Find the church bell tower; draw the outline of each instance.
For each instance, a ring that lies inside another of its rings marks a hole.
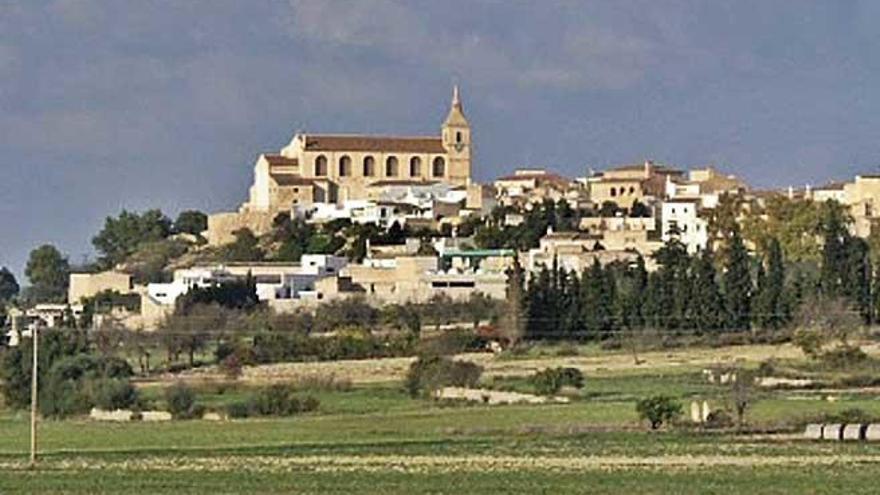
[[[459,88],[456,84],[453,89],[452,102],[447,116],[442,126],[442,141],[448,157],[447,171],[446,175],[449,182],[458,185],[469,185],[471,176],[471,131],[470,126],[464,114]]]

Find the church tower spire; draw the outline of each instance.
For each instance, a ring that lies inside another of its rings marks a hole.
[[[464,115],[462,102],[461,101],[459,86],[454,84],[452,99],[449,112],[444,123],[444,127],[469,127],[469,123]]]
[[[459,87],[454,85],[450,108],[441,130],[443,145],[447,153],[448,162],[448,171],[447,176],[451,182],[461,185],[469,185],[471,173],[471,131],[469,123],[464,114]]]

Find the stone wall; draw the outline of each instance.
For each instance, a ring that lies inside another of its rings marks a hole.
[[[255,235],[259,236],[269,232],[272,227],[272,222],[275,216],[279,212],[273,211],[242,211],[240,212],[228,212],[213,214],[208,217],[208,229],[205,234],[210,246],[218,246],[227,244],[235,240],[233,232],[242,228],[249,228]]]

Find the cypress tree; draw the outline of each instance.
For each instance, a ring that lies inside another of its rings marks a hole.
[[[724,305],[718,284],[713,252],[708,248],[694,257],[693,270],[693,292],[694,326],[700,331],[715,330],[721,328],[724,322]]]
[[[526,303],[526,296],[524,292],[524,272],[517,256],[515,257],[513,265],[508,273],[505,308],[505,313],[502,319],[503,332],[510,342],[514,344],[523,338],[525,335],[528,322]]]
[[[584,272],[581,282],[581,315],[584,327],[589,337],[596,338],[601,336],[610,329],[611,318],[613,310],[613,297],[608,286],[610,280],[596,257],[595,257],[592,266]]]
[[[527,297],[527,312],[528,316],[527,333],[527,337],[531,340],[538,340],[543,339],[546,333],[548,313],[548,298],[551,284],[549,271],[546,266],[541,269],[537,276],[533,275],[528,286]]]
[[[830,199],[822,208],[822,223],[820,229],[823,239],[822,262],[820,280],[820,285],[823,295],[830,297],[841,295],[843,279],[847,262],[846,244],[850,236],[847,230],[844,214],[840,205]]]
[[[780,242],[774,237],[770,242],[765,262],[766,271],[763,264],[759,268],[759,278],[758,278],[754,320],[757,325],[763,328],[774,329],[779,329],[787,323],[790,317],[790,312],[785,297],[785,269]]]
[[[872,319],[871,302],[871,277],[872,271],[869,253],[869,246],[864,239],[848,236],[845,241],[844,248],[845,259],[841,288],[843,294],[851,300],[853,304],[859,311],[864,321],[869,324]]]
[[[732,330],[748,330],[750,326],[751,302],[753,289],[749,264],[749,256],[739,231],[735,230],[731,238],[728,248],[727,260],[723,276],[724,298],[728,316],[726,326]]]

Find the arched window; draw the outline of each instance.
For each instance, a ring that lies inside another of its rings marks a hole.
[[[368,177],[375,176],[375,159],[371,156],[366,156],[363,160],[363,176]]]
[[[417,177],[421,176],[421,159],[418,157],[411,157],[409,165],[409,173],[410,177]]]
[[[385,170],[385,176],[390,177],[396,177],[398,174],[398,160],[395,156],[391,156],[386,159]]]
[[[443,157],[437,157],[433,160],[432,167],[432,175],[435,177],[441,177],[445,175],[445,161]]]
[[[611,189],[610,187],[610,195],[611,197],[615,197],[617,195],[617,191],[616,188],[612,187]]]
[[[455,136],[455,140],[457,144],[461,144],[462,142],[462,133],[459,131],[457,131]]]
[[[631,186],[629,189],[629,194],[632,195],[635,193],[635,188]]]
[[[315,175],[321,177],[326,176],[328,168],[327,166],[328,162],[326,156],[320,154],[315,160]]]
[[[344,155],[339,159],[338,168],[338,175],[341,177],[346,177],[351,175],[351,159],[348,155]]]

